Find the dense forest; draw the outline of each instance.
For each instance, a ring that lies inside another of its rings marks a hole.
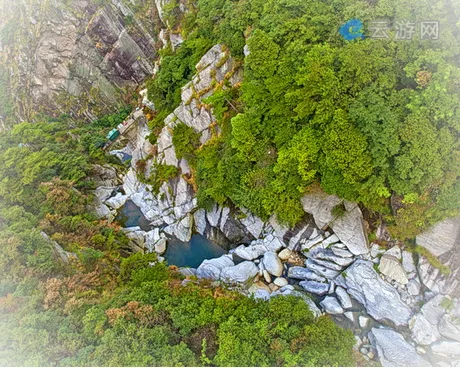
[[[353,1],[349,0],[199,0],[187,4],[190,11],[182,14],[178,1],[172,1],[164,8],[170,30],[181,33],[186,41],[174,51],[170,46],[161,51],[162,62],[158,73],[147,82],[148,94],[158,110],[149,124],[155,134],[180,100],[180,88],[194,75],[196,62],[216,43],[224,44],[245,70],[242,85],[221,89],[208,98],[222,133],[203,146],[187,126],[177,125],[173,137],[178,156],[186,158],[192,167],[200,206],[208,209],[214,202],[248,208],[264,220],[275,213],[281,222],[294,226],[304,214],[299,198],[315,187],[359,204],[389,224],[393,235],[401,240],[410,239],[434,222],[457,214],[460,207],[460,145],[459,134],[460,40],[457,22],[460,6],[456,1],[408,0]],[[355,366],[353,334],[337,326],[328,315],[316,319],[300,297],[278,297],[267,301],[255,300],[203,280],[189,282],[175,269],[157,261],[155,254],[129,254],[127,238],[117,223],[100,220],[90,211],[93,165],[109,164],[125,170],[121,163],[101,150],[107,132],[126,118],[129,108],[89,123],[63,116],[58,119],[42,116],[35,122],[23,122],[0,134],[0,279],[0,365],[69,366]],[[391,23],[436,20],[442,25],[439,40],[421,39],[418,27],[411,39],[397,39],[394,26],[388,39],[372,39],[369,24],[384,17]],[[347,40],[337,31],[351,18],[361,19],[365,37]],[[76,257],[66,263],[42,231]],[[2,90],[3,72],[0,81],[0,112],[11,111],[9,98]],[[246,44],[250,54],[243,55]]]
[[[233,91],[225,88],[208,99],[216,111],[222,135],[194,152],[200,203],[205,207],[214,201],[222,203],[228,200],[250,209],[265,219],[275,212],[281,221],[294,225],[303,214],[299,198],[317,183],[327,192],[362,204],[370,210],[381,214],[384,220],[393,224],[392,232],[401,239],[410,238],[434,222],[457,213],[460,206],[459,155],[459,40],[456,20],[460,11],[458,4],[448,1],[378,1],[371,4],[365,1],[232,1],[208,0],[198,2],[197,11],[180,17],[176,7],[170,4],[169,17],[173,29],[175,23],[188,38],[176,53],[165,51],[161,71],[149,85],[149,95],[164,117],[180,101],[180,89],[194,72],[194,66],[206,49],[219,41],[229,47],[232,56],[242,58],[245,43],[251,53],[244,59],[244,82]],[[361,19],[367,37],[346,41],[337,31],[351,17]],[[443,26],[437,40],[421,39],[421,22],[435,19]],[[385,18],[388,23],[388,38],[372,38],[372,22]],[[413,25],[410,40],[402,26]]]

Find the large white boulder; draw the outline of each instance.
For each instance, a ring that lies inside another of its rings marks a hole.
[[[257,266],[252,262],[248,261],[244,261],[236,265],[223,268],[220,276],[221,280],[228,282],[235,283],[245,283],[254,278],[258,274],[259,270]]]
[[[432,366],[427,361],[417,354],[416,349],[406,341],[400,333],[388,328],[372,328],[371,332],[369,335],[371,341],[377,350],[379,359],[382,366],[389,367],[396,367],[425,366]]]
[[[357,260],[350,267],[346,269],[345,274],[338,277],[335,282],[346,289],[349,294],[362,304],[370,315],[377,320],[383,322],[390,321],[399,326],[407,325],[412,315],[411,309],[406,304],[402,302],[398,291],[391,285],[383,280],[374,269],[371,261]]]
[[[450,218],[438,223],[426,231],[416,237],[416,243],[421,246],[427,249],[436,256],[439,256],[451,250],[455,245],[460,246],[460,217],[455,218]]]
[[[196,270],[196,276],[199,278],[205,278],[215,280],[221,279],[220,278],[221,273],[224,268],[234,266],[234,263],[230,255],[222,255],[221,257],[208,260],[204,260]]]
[[[366,235],[362,213],[359,207],[356,205],[351,210],[347,210],[343,215],[334,220],[331,226],[334,232],[340,240],[353,254],[358,255],[369,253],[367,236]]]
[[[272,275],[277,277],[282,275],[284,269],[281,261],[278,257],[276,253],[271,251],[269,251],[265,253],[262,261],[265,269],[266,270]]]

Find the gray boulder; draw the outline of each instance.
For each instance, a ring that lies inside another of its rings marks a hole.
[[[117,193],[115,196],[110,198],[105,201],[105,204],[114,209],[118,209],[122,207],[124,205],[128,198],[128,196],[120,193]]]
[[[311,259],[307,259],[306,264],[306,268],[310,269],[319,275],[329,280],[335,279],[340,273],[339,271],[330,269],[331,268],[326,267],[315,262]]]
[[[346,211],[344,215],[334,220],[331,226],[334,232],[338,237],[342,243],[346,245],[350,252],[356,255],[369,253],[367,237],[364,228],[364,220],[360,208],[356,205],[352,210]]]
[[[314,281],[302,281],[298,284],[308,292],[318,295],[324,295],[328,293],[329,289],[329,285],[327,284]]]
[[[316,224],[320,229],[329,224],[334,218],[332,211],[335,207],[343,201],[335,195],[328,195],[324,193],[315,193],[313,194],[307,194],[302,197],[301,201],[304,211],[313,215]]]
[[[423,305],[421,312],[427,319],[431,324],[437,326],[441,319],[441,318],[445,313],[445,309],[442,305],[446,297],[442,295],[436,295]]]
[[[194,214],[194,219],[195,229],[199,234],[204,235],[206,228],[207,223],[206,218],[206,211],[203,209],[198,209]]]
[[[382,366],[391,367],[431,366],[431,364],[418,355],[414,347],[407,342],[401,334],[387,328],[372,328],[371,333],[369,333],[369,337],[374,347],[376,348],[380,362]]]
[[[253,260],[260,257],[262,255],[267,252],[267,248],[264,246],[260,240],[256,240],[258,241],[253,241],[249,246],[241,245],[234,249],[234,254],[245,260]]]
[[[252,236],[257,239],[261,234],[264,226],[264,222],[261,219],[254,215],[252,213],[245,209],[241,209],[242,211],[246,216],[246,217],[240,220],[241,222],[247,229]]]
[[[379,265],[379,269],[381,273],[401,284],[407,284],[409,280],[399,260],[394,256],[390,254],[385,253],[381,258]]]
[[[444,315],[441,319],[438,326],[439,328],[439,333],[446,338],[460,342],[460,319],[459,317],[449,313]]]
[[[263,244],[267,250],[275,252],[277,252],[284,247],[284,243],[283,243],[276,237],[272,234],[268,234],[263,240]]]
[[[430,323],[423,313],[419,313],[410,320],[409,325],[412,331],[412,336],[413,340],[422,345],[429,345],[434,342],[440,339],[441,337],[436,326]]]
[[[344,288],[338,286],[335,291],[335,292],[340,303],[344,309],[349,309],[353,307],[352,302],[350,297]]]
[[[304,280],[308,280],[321,282],[325,282],[327,280],[323,277],[318,275],[312,271],[306,268],[298,266],[293,266],[288,269],[288,277],[291,278]]]
[[[306,255],[313,258],[317,261],[318,260],[323,260],[334,263],[339,266],[338,270],[342,269],[341,268],[349,266],[353,261],[353,258],[344,258],[335,254],[334,253],[331,249],[317,248]]]
[[[326,313],[331,314],[341,314],[345,311],[335,297],[327,296],[324,300],[320,302],[320,304],[324,309]]]
[[[252,262],[248,261],[243,262],[236,265],[223,268],[220,276],[221,280],[233,283],[245,283],[250,280],[254,278],[259,271],[258,267]]]
[[[262,261],[265,269],[266,270],[272,275],[277,277],[282,275],[284,269],[281,261],[278,257],[276,253],[271,251],[269,251],[265,253]]]
[[[335,280],[337,284],[347,289],[347,292],[363,305],[369,314],[375,319],[382,322],[389,321],[398,326],[403,326],[407,324],[412,315],[411,309],[406,304],[402,302],[399,294],[395,288],[383,280],[374,270],[372,262],[361,260],[356,260],[346,271],[346,276],[342,275]]]
[[[224,255],[220,257],[208,260],[204,260],[197,269],[196,274],[197,278],[206,278],[214,280],[218,280],[220,278],[221,272],[225,267],[230,267],[235,265],[230,255]]]
[[[456,358],[460,357],[460,342],[447,341],[444,341],[433,344],[431,347],[433,353],[437,355],[443,356],[449,358]]]
[[[455,218],[450,218],[438,223],[426,231],[416,237],[416,243],[421,246],[427,249],[436,256],[439,256],[451,250],[458,242],[460,238],[460,217]]]

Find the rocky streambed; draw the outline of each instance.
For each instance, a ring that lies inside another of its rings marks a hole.
[[[356,337],[356,348],[366,360],[376,360],[386,366],[460,366],[460,301],[458,297],[458,271],[460,219],[449,219],[417,237],[417,243],[425,247],[451,267],[451,273],[445,276],[422,256],[415,256],[401,243],[389,237],[383,225],[377,230],[375,242],[369,242],[366,222],[358,205],[321,192],[308,194],[301,199],[305,214],[303,221],[291,229],[278,223],[274,217],[265,222],[244,208],[238,209],[216,205],[209,211],[198,208],[194,190],[187,180],[190,169],[186,160],[177,158],[172,140],[172,130],[180,121],[200,133],[202,145],[218,132],[212,112],[200,99],[213,93],[211,86],[224,81],[233,85],[241,80],[238,68],[220,45],[215,45],[197,65],[198,74],[182,89],[182,102],[167,119],[154,148],[145,137],[150,133],[142,110],[136,111],[130,118],[135,120],[135,128],[123,139],[124,145],[111,153],[120,157],[132,156],[127,172],[118,173],[111,167],[98,167],[100,187],[95,192],[95,208],[100,217],[112,219],[129,203],[135,204],[149,225],[145,229],[138,226],[124,228],[134,250],[158,253],[162,261],[172,239],[187,245],[196,233],[222,247],[224,254],[206,255],[193,267],[179,269],[190,280],[204,278],[233,287],[245,294],[261,299],[267,299],[283,295],[296,295],[304,299],[315,315],[328,314],[342,325],[352,329]],[[154,193],[151,186],[142,182],[136,170],[138,160],[144,160],[146,178],[157,164],[176,165],[180,174],[161,185],[158,193]],[[344,209],[339,215],[333,210],[338,206]]]

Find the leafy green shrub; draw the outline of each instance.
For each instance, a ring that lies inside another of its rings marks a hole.
[[[148,183],[152,185],[152,191],[157,194],[158,194],[160,188],[163,183],[175,177],[179,174],[179,169],[175,166],[171,165],[159,164],[155,164],[153,168],[152,173],[147,180]]]
[[[196,158],[195,151],[199,147],[200,143],[200,134],[198,133],[192,128],[188,126],[183,123],[178,123],[173,129],[172,136],[172,140],[176,154],[177,158],[180,159],[185,158],[191,166],[195,166],[196,162]]]

